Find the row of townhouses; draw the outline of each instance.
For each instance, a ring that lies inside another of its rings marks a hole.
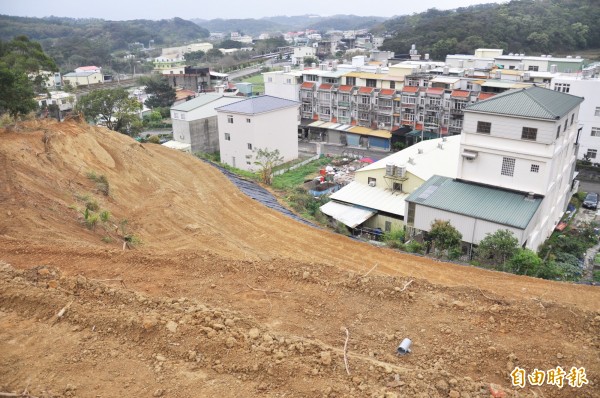
[[[600,115],[600,103],[594,103],[594,91],[600,88],[598,77],[600,69],[596,64],[587,68],[584,59],[576,57],[557,58],[552,56],[528,57],[521,54],[502,55],[502,50],[480,49],[473,55],[449,55],[445,63],[416,59],[386,66],[387,62],[366,62],[364,57],[354,57],[351,64],[325,63],[295,70],[287,67],[282,71],[264,73],[265,94],[300,101],[301,130],[306,138],[342,145],[390,150],[393,134],[408,127],[422,137],[429,138],[460,134],[464,125],[464,110],[466,106],[492,97],[508,90],[539,86],[573,94],[590,99],[583,105],[582,120],[584,124],[578,157],[595,159],[600,148],[600,123],[593,124]]]

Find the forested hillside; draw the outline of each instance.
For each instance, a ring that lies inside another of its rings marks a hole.
[[[429,53],[435,59],[443,59],[447,54],[462,53],[472,53],[474,49],[483,47],[503,49],[507,52],[525,53],[530,55],[554,53],[574,54],[579,50],[586,50],[600,47],[600,5],[598,0],[521,0],[500,4],[480,5],[445,11],[431,9],[424,13],[403,16],[386,21],[374,30],[379,33],[387,32],[394,36],[385,41],[382,49],[394,51],[398,53],[407,53],[412,43],[416,44],[421,53]]]
[[[202,39],[208,37],[209,32],[196,24],[179,18],[155,21],[150,20],[108,21],[97,19],[78,19],[51,17],[47,18],[29,18],[0,15],[0,40],[8,41],[16,36],[24,35],[41,43],[45,51],[60,65],[86,63],[102,65],[110,59],[111,52],[123,49],[128,49],[131,43],[140,42],[147,46],[150,40],[154,40],[154,45],[167,45]]]

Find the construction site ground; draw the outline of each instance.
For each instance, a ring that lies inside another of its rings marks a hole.
[[[0,132],[0,393],[39,397],[588,397],[600,397],[600,288],[537,279],[446,263],[376,247],[294,221],[246,197],[215,168],[193,157],[158,145],[141,144],[121,134],[75,122],[32,121]],[[566,377],[562,388],[545,381],[538,386],[527,381],[523,388],[510,385],[513,368],[549,370],[559,366],[569,373],[572,367],[585,369],[587,384],[573,388]],[[110,213],[110,220],[87,229],[83,210],[91,200]],[[412,353],[400,357],[395,351],[403,338],[412,339]],[[93,176],[107,176],[109,195]]]

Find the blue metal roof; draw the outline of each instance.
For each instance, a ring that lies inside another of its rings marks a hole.
[[[479,185],[436,175],[432,177],[424,184],[414,191],[405,201],[433,208],[467,216],[521,229],[525,229],[543,201],[543,197],[528,198],[527,194],[515,192],[493,187]]]
[[[261,96],[253,97],[231,104],[216,108],[217,111],[224,112],[248,114],[249,115],[258,114],[291,107],[297,107],[301,104],[299,102],[271,96],[265,95]]]

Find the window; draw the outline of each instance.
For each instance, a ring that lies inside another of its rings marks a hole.
[[[353,86],[356,85],[356,78],[354,77],[346,77],[346,84],[349,85]]]
[[[361,98],[361,104],[365,104],[366,105],[371,103],[371,100],[369,96],[363,96],[359,97]]]
[[[600,116],[600,107],[596,107],[595,110],[595,116]]]
[[[252,150],[252,144],[250,143],[247,144],[248,150]]]
[[[539,71],[539,66],[531,65],[529,65],[528,68],[529,71]]]
[[[600,137],[600,127],[592,127],[591,130],[591,136],[594,137]]]
[[[366,87],[376,87],[376,80],[374,79],[366,79]]]
[[[390,89],[395,89],[396,87],[396,82],[394,81],[390,81]]]
[[[247,118],[246,121],[247,123],[251,123],[251,119],[249,118]]]
[[[229,141],[231,140],[230,133],[225,133],[224,136],[225,136],[225,140]]]
[[[522,132],[522,136],[521,138],[525,140],[530,140],[535,141],[537,137],[537,128],[525,127],[523,127]]]
[[[533,173],[538,173],[539,171],[539,165],[533,164],[532,163],[530,170]]]
[[[467,84],[466,89],[470,91],[473,90],[473,83],[469,81],[468,83],[467,81]]]
[[[389,221],[385,221],[385,232],[391,232],[392,223]]]
[[[268,82],[271,83],[272,81],[272,77],[268,77]]]
[[[477,124],[477,128],[476,132],[479,133],[486,134],[490,134],[491,132],[491,124],[490,122],[486,122],[478,121]]]
[[[228,115],[227,118],[228,123],[234,124],[233,123],[233,117],[232,115]]]
[[[180,116],[181,120],[185,120],[186,119],[186,115],[185,113],[181,113]]]
[[[368,184],[371,186],[375,186],[376,184],[376,178],[372,177],[368,177]]]
[[[567,93],[569,93],[570,89],[570,84],[562,83],[556,83],[554,89],[556,91]]]
[[[574,121],[574,112],[571,116],[570,125],[572,125]]]
[[[587,154],[586,152],[586,157],[589,159],[595,159],[597,154],[597,150],[593,149],[588,149]]]
[[[558,125],[557,129],[556,138],[558,139],[560,135],[561,129],[561,125]]]
[[[246,161],[247,166],[248,165],[251,165],[251,162],[250,161]]]
[[[292,84],[292,79],[286,79],[286,84]]]
[[[568,118],[566,118],[563,131],[566,131],[568,126]]]
[[[501,175],[510,176],[512,177],[514,175],[514,171],[516,159],[514,158],[510,158],[504,157],[502,162]]]
[[[178,119],[179,118],[179,114],[176,112],[173,113],[173,118],[176,119]]]
[[[393,191],[398,191],[402,192],[402,183],[394,182],[393,185]]]

